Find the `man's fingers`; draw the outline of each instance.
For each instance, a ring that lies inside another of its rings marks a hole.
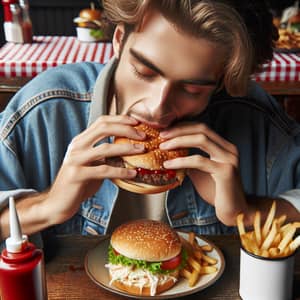
[[[183,146],[186,148],[197,148],[205,152],[210,156],[211,160],[222,162],[231,163],[237,167],[238,161],[238,156],[220,146],[210,139],[207,135],[201,134],[192,135],[177,137],[167,141],[160,144],[160,148],[166,150],[181,148]]]
[[[220,167],[220,164],[205,157],[200,155],[191,155],[193,156],[182,157],[170,160],[164,162],[164,167],[168,169],[180,169],[184,168],[189,169],[198,169],[208,173],[213,173],[217,170],[216,169]]]
[[[78,135],[72,140],[71,145],[76,148],[81,149],[91,147],[101,140],[109,136],[122,136],[127,137],[131,139],[138,140],[142,140],[145,136],[145,134],[139,131],[133,127],[129,125],[119,124],[106,123],[102,123],[94,130],[86,130]]]
[[[143,153],[144,151],[144,145],[140,144],[117,144],[104,143],[88,149],[84,151],[79,151],[73,150],[68,152],[65,158],[65,162],[73,163],[77,165],[87,165],[93,162],[97,161],[105,163],[105,158],[119,156],[134,154]]]
[[[107,165],[98,165],[100,166],[86,167],[82,167],[81,171],[79,175],[78,173],[79,179],[86,180],[93,180],[112,179],[116,178],[125,179],[130,179],[135,177],[136,175],[136,170],[132,169],[120,168],[114,167]]]
[[[197,139],[197,135],[200,134],[205,136],[210,140],[225,150],[230,152],[235,155],[237,155],[237,150],[235,146],[228,141],[223,138],[205,124],[202,123],[198,124],[193,124],[195,123],[188,125],[179,125],[175,127],[161,132],[161,134],[162,138],[167,139],[172,139],[176,137],[189,136],[194,136],[193,139],[195,140]]]

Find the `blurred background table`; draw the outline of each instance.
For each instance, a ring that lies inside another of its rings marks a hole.
[[[124,299],[124,297],[103,289],[94,283],[87,275],[84,268],[84,263],[87,252],[95,247],[105,237],[97,236],[93,237],[89,236],[58,236],[53,239],[48,241],[49,251],[45,253],[49,260],[46,264],[46,273],[48,293],[48,300],[72,299],[93,300],[103,299],[110,300],[119,300]],[[197,293],[184,297],[184,299],[227,300],[240,300],[239,293],[239,280],[240,242],[238,236],[206,236],[206,238],[213,242],[223,252],[225,259],[225,269],[223,275],[211,286]],[[294,279],[294,295],[293,299],[300,299],[300,256],[298,251],[295,262]]]
[[[45,70],[59,65],[84,61],[93,61],[102,63],[106,63],[113,54],[112,43],[85,43],[78,41],[75,36],[35,36],[32,44],[20,44],[6,43],[0,50],[0,112],[4,107],[14,93],[33,77]],[[270,94],[272,94],[283,103],[285,98],[300,100],[300,56],[296,53],[276,53],[275,51],[273,60],[264,66],[264,70],[252,78],[262,85]],[[299,107],[299,118],[300,116],[300,105]]]

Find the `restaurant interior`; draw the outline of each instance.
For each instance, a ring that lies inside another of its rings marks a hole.
[[[76,36],[76,27],[73,20],[79,13],[83,9],[90,6],[91,1],[87,0],[67,0],[63,1],[55,0],[50,1],[44,0],[28,0],[30,15],[34,36]],[[299,61],[294,59],[290,62],[290,57],[278,57],[273,68],[281,69],[281,64],[284,73],[286,69],[296,75],[292,78],[279,73],[281,71],[275,71],[279,74],[272,74],[271,77],[266,79],[264,76],[258,80],[268,92],[278,99],[278,101],[285,109],[290,116],[300,122],[300,96]],[[24,76],[19,76],[8,74],[0,76],[3,77],[18,77],[13,79],[2,78],[2,84],[0,84],[0,110],[6,106],[7,102],[13,95],[29,78],[19,78]],[[274,16],[274,20],[280,19],[285,9],[290,6],[294,5],[295,1],[291,0],[282,1],[278,0],[268,0],[269,6]],[[0,47],[5,45],[6,41],[3,26],[0,26]],[[282,54],[279,50],[279,55],[297,55],[298,49],[291,51],[285,49]],[[95,1],[94,6],[101,9],[101,1]],[[4,19],[3,12],[3,8],[0,11],[0,20]],[[1,55],[0,62],[4,63],[6,58]],[[13,60],[9,63],[20,63],[22,62]],[[25,76],[30,77],[30,75]]]
[[[34,77],[45,70],[59,65],[81,61],[94,61],[105,63],[109,61],[113,54],[109,36],[102,36],[97,40],[84,40],[85,36],[80,36],[77,26],[81,21],[76,20],[82,10],[91,7],[102,10],[101,1],[81,0],[27,0],[32,29],[32,39],[28,42],[14,42],[8,41],[2,23],[0,27],[0,113],[18,90]],[[128,294],[110,287],[108,277],[96,269],[93,263],[99,260],[105,264],[104,255],[109,242],[106,237],[98,237],[98,239],[77,237],[60,237],[53,239],[51,235],[46,241],[50,249],[56,248],[53,255],[59,253],[56,259],[52,261],[52,253],[48,253],[47,274],[48,299],[98,299],[119,300],[127,298]],[[299,2],[292,0],[268,0],[269,7],[274,17],[274,24],[278,27],[280,43],[275,45],[273,60],[266,64],[261,72],[253,75],[253,79],[274,97],[292,119],[300,123],[300,31],[294,34],[287,33],[285,26],[281,21],[284,13],[288,7],[292,7],[297,4],[300,12]],[[147,299],[167,299],[180,297],[190,299],[239,299],[239,279],[240,265],[237,259],[240,255],[240,236],[236,236],[229,242],[225,236],[213,236],[210,240],[202,239],[189,235],[184,235],[189,248],[196,253],[200,251],[207,261],[204,266],[203,270],[215,270],[216,274],[212,278],[197,284],[194,292],[189,291],[186,287],[177,287],[174,291],[161,296],[143,297]],[[294,296],[300,297],[300,263],[298,250],[295,262],[295,272],[290,274],[289,280],[293,281],[294,273],[294,284],[291,289]],[[5,19],[3,8],[0,4],[0,22]],[[241,220],[239,232],[242,237],[244,228]],[[219,286],[215,289],[213,284],[219,279]],[[247,237],[253,238],[255,231]],[[184,278],[189,278],[193,275],[189,274]],[[248,266],[246,272],[249,279]],[[135,295],[133,298],[142,299]],[[250,259],[256,256],[251,254]],[[192,273],[193,267],[188,272]],[[269,215],[273,213],[271,208]],[[259,269],[252,272],[260,272]],[[214,269],[216,264],[218,270]],[[224,271],[225,276],[221,277]]]

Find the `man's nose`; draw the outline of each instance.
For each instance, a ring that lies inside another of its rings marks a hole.
[[[159,119],[165,115],[171,113],[172,107],[173,88],[171,82],[165,80],[159,83],[157,85],[152,95],[151,94],[151,99],[149,99],[148,108],[153,118],[158,120]]]

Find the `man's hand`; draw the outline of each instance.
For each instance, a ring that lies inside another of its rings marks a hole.
[[[43,193],[36,193],[17,200],[17,207],[20,220],[22,227],[24,233],[29,235],[42,230],[53,225],[62,223],[72,217],[78,210],[81,203],[89,197],[96,193],[105,178],[132,178],[136,176],[136,171],[123,168],[112,167],[106,164],[106,158],[132,154],[142,153],[144,150],[142,145],[125,144],[121,145],[105,143],[98,144],[99,141],[109,136],[122,136],[138,140],[142,140],[146,135],[142,132],[138,132],[133,126],[137,125],[137,121],[127,116],[102,116],[97,120],[88,128],[73,139],[69,146],[62,165],[51,188]],[[0,240],[6,238],[9,234],[9,220],[8,207],[0,213]]]
[[[191,124],[179,125],[161,133],[161,137],[168,140],[160,145],[160,149],[191,148],[197,148],[205,152],[209,156],[197,155],[193,155],[183,158],[179,158],[165,162],[164,166],[171,169],[184,168],[188,169],[187,173],[198,192],[206,201],[215,207],[217,216],[224,224],[233,225],[234,219],[238,213],[249,209],[243,190],[239,173],[239,156],[237,148],[232,144],[224,139],[204,124]]]
[[[102,116],[84,131],[73,139],[69,146],[65,157],[56,179],[48,194],[48,203],[51,207],[52,215],[58,219],[54,223],[61,223],[73,216],[76,212],[83,201],[94,194],[100,187],[104,178],[116,178],[129,179],[136,176],[136,171],[123,168],[114,167],[106,164],[106,158],[132,154],[142,153],[144,149],[142,145],[123,144],[121,145],[106,143],[96,144],[101,140],[109,136],[122,136],[138,140],[142,140],[146,135],[142,132],[138,132],[133,126],[137,125],[137,121],[127,116]]]

